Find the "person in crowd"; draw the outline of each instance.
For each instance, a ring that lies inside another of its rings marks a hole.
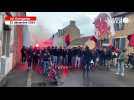
[[[53,63],[56,67],[57,61],[57,47],[54,47],[53,52]]]
[[[54,46],[52,46],[51,50],[50,50],[51,52],[50,56],[51,54],[52,64],[54,64]]]
[[[33,50],[33,65],[37,65],[38,61],[38,55],[37,51],[38,53],[36,46]]]
[[[78,68],[79,70],[80,66],[80,59],[81,53],[80,46],[76,48],[76,55],[75,64],[75,68]]]
[[[96,50],[92,50],[92,54],[93,66],[93,70],[95,70],[96,66],[97,53]]]
[[[123,49],[119,55],[118,61],[119,59],[118,63],[118,67],[117,70],[116,75],[119,75],[124,76],[125,75],[124,71],[125,67],[124,64],[125,66],[125,50],[126,52],[125,48],[124,51]]]
[[[69,47],[68,52],[68,66],[70,70],[71,68],[72,55],[71,49]]]
[[[106,48],[106,57],[105,55],[106,59],[105,62],[106,60],[105,64],[106,62],[106,67],[108,71],[110,68],[110,66],[112,58],[112,52],[111,48]]]
[[[66,59],[66,49],[64,48],[62,53],[63,59],[63,64],[65,67]]]
[[[39,53],[38,55],[39,57],[38,61],[39,59],[39,66],[43,67],[43,52],[40,48]]]
[[[104,49],[102,48],[100,48],[99,53],[99,61],[101,66],[105,65],[104,64],[105,58]]]
[[[129,55],[128,53],[128,59],[127,64],[129,68],[134,68],[134,56],[131,52]]]
[[[116,68],[117,66],[118,62],[117,64],[118,52],[117,51],[113,51],[112,55],[113,63],[115,64],[113,64]]]
[[[28,66],[28,70],[31,70],[32,68],[33,56],[33,50],[31,45],[30,48],[27,49],[27,60]]]
[[[61,49],[57,48],[57,67],[61,66],[60,65],[60,50]]]
[[[63,60],[63,55],[62,57],[63,51],[62,47],[60,47],[59,50],[59,55],[60,57],[59,64],[61,67]]]
[[[26,61],[26,47],[24,45],[21,50],[21,55],[22,63],[25,63]]]
[[[81,69],[84,69],[84,54],[85,48],[83,46],[81,49]]]
[[[69,65],[68,64],[68,48],[66,48],[65,51],[65,66]]]
[[[40,50],[41,49],[37,48],[37,63],[39,66],[40,54]]]
[[[43,67],[44,71],[43,71],[45,76],[47,77],[48,76],[49,68],[51,65],[51,60],[50,55],[47,50],[48,49],[44,49],[43,52]]]
[[[84,52],[83,53],[84,68],[84,73],[87,73],[87,77],[88,76],[90,69],[91,55],[92,57],[91,51],[90,51],[88,46],[87,45]]]
[[[72,50],[72,56],[73,54],[72,61],[72,65],[75,69],[75,64],[77,51],[76,47],[75,46]]]

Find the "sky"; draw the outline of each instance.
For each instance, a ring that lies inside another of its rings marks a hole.
[[[37,23],[39,23],[35,26],[29,26],[29,32],[31,32],[31,33],[39,38],[46,39],[53,35],[54,34],[59,30],[57,29],[61,29],[67,26],[68,25],[69,25],[70,20],[72,20],[76,21],[76,26],[80,29],[80,33],[84,35],[85,36],[94,34],[95,29],[93,24],[94,18],[100,13],[98,12],[27,12],[27,16],[37,16]]]

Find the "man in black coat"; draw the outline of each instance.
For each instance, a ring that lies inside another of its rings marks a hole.
[[[26,49],[24,45],[21,50],[21,58],[22,56],[21,60],[22,58],[22,63],[25,63],[26,61]]]
[[[33,50],[31,45],[30,48],[27,49],[27,56],[28,68],[29,70],[32,69],[32,65],[33,57]]]
[[[84,68],[83,67],[84,74],[86,71],[87,75],[87,77],[90,70],[90,65],[92,54],[87,45],[83,53],[83,54]]]

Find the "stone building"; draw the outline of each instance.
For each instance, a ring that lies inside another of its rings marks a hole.
[[[23,26],[14,26],[6,25],[4,20],[4,16],[20,16],[25,15],[25,12],[0,12],[0,40],[1,44],[0,49],[0,75],[3,75],[4,76],[8,74],[8,71],[9,73],[18,62],[19,64],[21,54],[20,53],[20,49],[22,48],[23,42]]]
[[[76,25],[75,21],[70,21],[70,24],[64,28],[59,30],[57,30],[59,31],[50,38],[53,40],[53,45],[55,46],[59,46],[57,47],[61,46],[65,47],[64,38],[67,34],[69,34],[71,38],[70,39],[71,42],[73,40],[80,37],[80,31],[78,27]]]
[[[16,25],[14,28],[14,32],[13,47],[13,67],[17,67],[15,66],[21,62],[21,49],[24,43],[25,38],[26,36],[24,35],[28,33],[24,33],[25,29],[26,26],[22,25]],[[26,12],[17,12],[16,11],[15,16],[26,16]]]
[[[132,47],[128,46],[129,41],[127,37],[129,36],[127,35],[134,34],[134,12],[114,12],[112,13],[111,14],[114,19],[118,19],[118,20],[123,22],[124,23],[118,22],[119,23],[114,23],[115,29],[115,33],[113,43],[114,41],[114,46],[118,48],[122,49],[126,48],[127,49],[127,53],[129,53],[134,52],[134,47]],[[123,19],[126,18],[126,20]],[[126,21],[128,22],[125,22]]]
[[[70,43],[69,47],[81,46],[82,47],[86,46],[85,43],[89,41],[89,43],[91,39],[92,41],[94,37],[96,39],[94,35],[91,36],[88,36],[80,37],[76,39],[75,39]]]

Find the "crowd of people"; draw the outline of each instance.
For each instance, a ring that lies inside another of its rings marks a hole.
[[[121,73],[122,77],[124,74],[124,68],[121,66],[124,66],[124,61],[125,57],[124,52],[126,51],[116,52],[113,53],[112,49],[108,47],[106,48],[95,49],[91,50],[88,46],[84,47],[79,47],[81,46],[69,48],[55,47],[51,46],[53,47],[42,48],[36,47],[33,48],[31,45],[29,48],[23,46],[22,51],[21,49],[22,57],[22,63],[26,63],[26,61],[28,65],[28,69],[31,69],[32,67],[32,65],[37,65],[41,66],[44,70],[44,75],[48,76],[49,74],[49,72],[55,73],[54,70],[52,70],[50,71],[51,68],[57,70],[55,69],[63,68],[63,66],[66,68],[71,69],[69,70],[76,69],[81,69],[81,70],[89,72],[94,70],[97,68],[97,64],[99,64],[99,66],[106,66],[107,69],[110,69],[111,63],[111,61],[114,61],[114,64],[117,68],[117,74]]]

